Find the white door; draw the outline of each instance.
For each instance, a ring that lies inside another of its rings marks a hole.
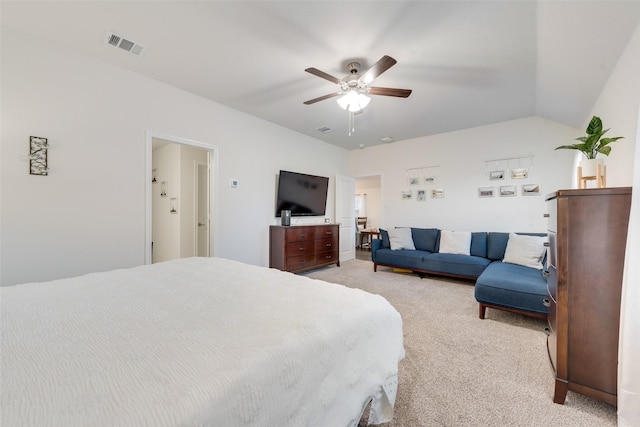
[[[355,224],[356,220],[355,213],[355,178],[341,175],[336,175],[336,195],[335,206],[336,212],[335,217],[340,229],[340,253],[339,258],[341,262],[355,258]]]
[[[209,239],[210,216],[209,203],[209,168],[207,164],[203,162],[197,162],[196,172],[197,174],[195,194],[196,206],[196,231],[195,236],[196,256],[203,257],[208,257],[210,244]]]

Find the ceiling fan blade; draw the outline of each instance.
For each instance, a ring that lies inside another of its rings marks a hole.
[[[398,62],[395,59],[389,56],[385,55],[377,62],[371,67],[367,70],[359,80],[366,84],[370,83],[377,77],[383,73]]]
[[[305,105],[310,105],[317,102],[334,97],[338,96],[342,93],[340,92],[336,92],[312,99],[304,102]]]
[[[407,98],[412,92],[412,90],[408,89],[387,88],[383,87],[370,87],[368,93],[372,95],[394,96],[395,97]]]
[[[342,82],[341,80],[322,71],[312,67],[304,70],[309,73],[337,84],[341,84]]]

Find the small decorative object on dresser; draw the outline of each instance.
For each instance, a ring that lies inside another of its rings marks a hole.
[[[556,150],[561,149],[568,149],[579,150],[585,155],[586,159],[582,160],[577,169],[577,179],[579,188],[587,188],[587,181],[595,180],[597,189],[606,187],[606,168],[602,158],[596,158],[599,153],[607,156],[611,153],[611,148],[610,144],[625,137],[621,137],[601,138],[611,129],[603,129],[602,119],[594,115],[586,129],[586,135],[575,139],[582,142],[579,144],[565,145],[556,147]]]
[[[270,225],[270,258],[269,267],[296,273],[330,265],[335,263],[340,267],[339,256],[339,224],[323,224],[321,225],[286,226]]]
[[[547,282],[548,298],[548,354],[556,377],[553,402],[563,404],[568,390],[592,397],[613,405],[617,405],[618,343],[622,281],[632,188],[561,190],[546,196],[548,215],[549,247]]]

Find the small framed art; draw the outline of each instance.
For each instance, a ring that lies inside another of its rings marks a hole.
[[[431,190],[431,197],[434,198],[443,198],[444,196],[444,190],[442,189],[435,189]]]
[[[511,170],[511,178],[514,179],[524,179],[528,177],[528,169],[526,168],[515,168]]]
[[[529,184],[527,185],[523,185],[522,188],[522,195],[525,196],[535,196],[540,195],[540,186],[537,184]]]
[[[487,198],[494,197],[494,187],[480,187],[478,190],[478,196],[482,198]]]
[[[504,180],[505,176],[505,174],[504,170],[497,170],[493,171],[490,171],[489,174],[489,180],[494,181],[500,180]]]
[[[516,186],[508,185],[506,186],[500,186],[500,196],[503,197],[512,197],[517,195],[517,193]]]

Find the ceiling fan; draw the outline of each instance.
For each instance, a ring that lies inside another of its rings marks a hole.
[[[379,95],[406,98],[411,94],[412,90],[408,89],[403,89],[368,86],[372,81],[398,62],[390,56],[385,55],[362,75],[359,74],[360,63],[356,62],[348,63],[349,75],[342,79],[339,79],[315,68],[307,68],[305,71],[336,84],[340,85],[340,91],[315,98],[304,102],[304,104],[309,105],[330,98],[341,96],[338,102],[342,108],[351,112],[359,112],[365,107],[369,100],[368,95]]]

